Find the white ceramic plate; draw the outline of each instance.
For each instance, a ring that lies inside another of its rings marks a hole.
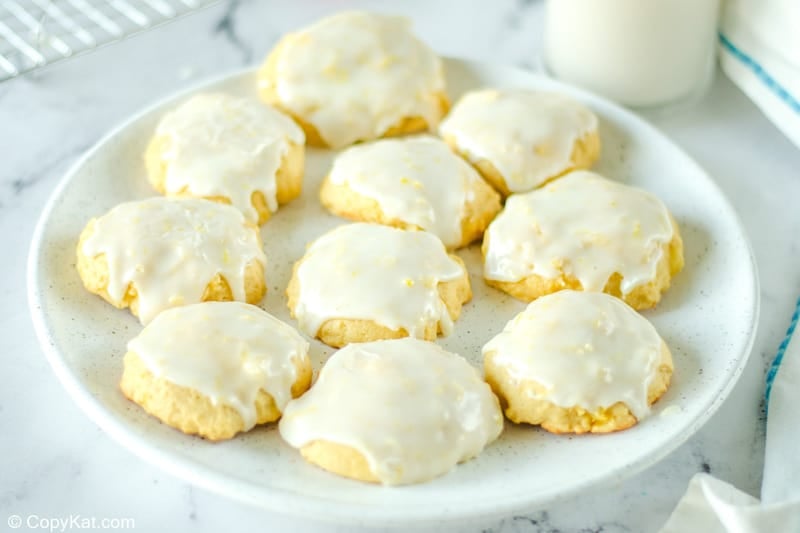
[[[656,310],[647,313],[672,349],[676,369],[672,386],[655,407],[652,415],[630,430],[606,436],[554,436],[536,428],[507,425],[504,434],[478,458],[427,484],[389,489],[339,478],[305,463],[296,451],[282,442],[274,425],[256,429],[229,442],[215,444],[184,435],[162,424],[125,399],[117,388],[126,342],[140,331],[139,321],[84,291],[74,266],[74,250],[79,233],[89,217],[99,215],[120,202],[154,195],[145,178],[142,154],[160,115],[195,91],[214,89],[255,97],[254,71],[237,72],[166,100],[125,122],[103,139],[70,169],[44,210],[32,244],[28,274],[30,305],[38,336],[54,370],[72,396],[96,423],[136,454],[199,486],[276,511],[348,523],[411,523],[490,516],[541,507],[595,485],[619,481],[658,461],[696,432],[724,400],[742,371],[756,331],[759,292],[753,257],[738,218],[715,184],[690,158],[655,129],[627,111],[591,94],[518,69],[447,59],[446,66],[452,98],[480,86],[515,86],[562,91],[584,101],[599,115],[603,154],[597,169],[608,176],[655,192],[675,214],[685,240],[686,266]],[[304,194],[277,214],[263,229],[269,291],[262,307],[290,323],[284,293],[292,263],[302,255],[306,243],[342,221],[324,212],[317,199],[318,186],[332,158],[331,152],[309,150]],[[480,347],[525,305],[483,284],[479,249],[475,246],[459,252],[469,267],[475,298],[466,306],[452,336],[440,343],[480,366]],[[317,370],[331,350],[315,342],[311,352]]]

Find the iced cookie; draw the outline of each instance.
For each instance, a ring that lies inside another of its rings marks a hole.
[[[275,109],[253,100],[217,93],[196,95],[164,116],[159,123],[145,155],[149,181],[160,192],[169,196],[186,196],[204,198],[230,204],[242,211],[248,221],[263,224],[279,207],[298,196],[301,192],[304,168],[304,134],[292,119]]]
[[[410,32],[410,21],[401,17],[362,12],[344,12],[324,19],[306,28],[284,36],[270,53],[258,75],[258,87],[263,100],[287,112],[304,128],[309,145],[339,148],[361,141],[434,129],[449,107],[441,59]]]
[[[439,130],[444,139],[459,153],[472,163],[494,187],[504,195],[529,191],[573,169],[589,168],[599,157],[600,147],[597,117],[582,104],[564,95],[523,89],[509,90],[482,89],[465,94],[454,106],[451,112],[441,124]]]
[[[535,191],[509,197],[503,210],[489,226],[483,242],[484,276],[488,284],[526,301],[566,288],[608,293],[621,298],[635,309],[650,308],[659,302],[662,294],[670,286],[671,278],[683,268],[683,247],[677,224],[662,202],[648,192],[608,180],[597,174],[586,171],[576,171]]]
[[[120,386],[126,397],[166,424],[188,434],[196,434],[212,440],[228,439],[257,425],[277,420],[290,400],[299,396],[309,388],[312,372],[308,352],[309,345],[294,329],[257,307],[239,302],[208,302],[167,310],[159,315],[136,337],[129,342]]]
[[[339,347],[352,342],[363,342],[409,336],[429,340],[450,333],[464,303],[472,297],[466,268],[460,258],[450,255],[437,237],[427,232],[402,230],[377,224],[355,223],[341,226],[321,236],[309,246],[305,255],[296,263],[287,289],[288,305],[292,316],[297,319],[301,330],[329,345]]]
[[[437,235],[448,248],[462,247],[481,237],[486,227],[500,209],[500,197],[467,162],[452,152],[444,141],[428,136],[420,136],[401,139],[381,140],[349,148],[336,158],[329,174],[323,182],[320,197],[323,204],[333,213],[350,219],[384,224],[405,229],[422,229]]]
[[[282,437],[300,452],[307,461],[333,473],[358,480],[393,485],[420,483],[447,473],[458,464],[476,456],[502,432],[503,418],[496,398],[476,370],[460,356],[446,351],[433,343],[407,338],[350,345],[337,352],[328,360],[311,390],[302,397],[289,403],[279,426]]]
[[[90,220],[81,234],[77,248],[77,269],[85,287],[118,308],[128,308],[146,324],[166,308],[212,300],[233,300],[257,303],[263,298],[266,288],[264,273],[266,262],[257,226],[246,222],[240,211],[228,205],[199,199],[174,199],[160,197],[120,204],[101,217]]]
[[[629,428],[648,415],[651,405],[661,397],[668,388],[674,368],[669,349],[651,324],[623,302],[608,295],[566,290],[536,300],[507,324],[504,330],[483,347],[486,380],[499,397],[507,417],[514,422],[538,425],[553,433],[605,433]]]

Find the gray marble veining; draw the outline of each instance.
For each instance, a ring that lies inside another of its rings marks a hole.
[[[4,242],[0,297],[0,350],[4,383],[0,390],[0,528],[9,515],[134,517],[137,531],[350,531],[318,522],[266,513],[192,487],[145,463],[114,443],[81,412],[54,377],[37,344],[26,308],[25,262],[34,224],[46,199],[71,163],[115,124],[148,103],[203,78],[259,61],[281,34],[333,11],[352,7],[403,13],[414,19],[416,31],[440,53],[536,68],[542,22],[542,0],[463,1],[459,2],[408,0],[404,2],[305,0],[290,2],[232,0],[157,30],[23,78],[0,84],[0,145],[4,159],[0,169],[0,229]],[[653,532],[663,523],[693,474],[705,470],[755,495],[759,491],[764,443],[763,377],[783,333],[800,286],[800,174],[800,151],[793,147],[728,80],[719,75],[708,95],[693,110],[655,119],[654,124],[677,142],[710,172],[737,210],[751,238],[762,280],[762,316],[753,354],[738,386],[720,410],[698,434],[655,466],[619,484],[589,492],[548,509],[484,523],[452,524],[451,530],[495,532]]]

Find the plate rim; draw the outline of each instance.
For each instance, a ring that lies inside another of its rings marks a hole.
[[[392,513],[382,506],[371,512],[363,505],[355,515],[356,503],[340,504],[285,489],[255,484],[215,470],[184,457],[157,448],[132,432],[97,400],[69,367],[57,348],[42,302],[45,285],[39,284],[38,267],[42,253],[42,240],[51,215],[63,193],[81,167],[110,140],[134,122],[170,101],[232,78],[253,73],[259,67],[252,65],[201,79],[187,87],[164,96],[123,119],[100,138],[71,165],[48,198],[36,223],[27,259],[26,274],[28,307],[38,342],[55,374],[72,399],[88,417],[115,441],[136,456],[158,467],[179,479],[224,497],[230,498],[286,516],[312,516],[316,520],[329,523],[371,525],[408,525],[500,517],[511,513],[541,508],[572,497],[588,490],[610,485],[632,477],[662,460],[694,435],[717,411],[739,381],[751,356],[758,329],[761,306],[760,281],[758,267],[749,237],[738,214],[717,183],[685,150],[643,118],[623,107],[589,91],[520,67],[442,55],[443,62],[469,68],[503,70],[546,80],[581,96],[600,101],[628,120],[636,122],[637,126],[655,134],[681,152],[692,166],[703,175],[714,190],[741,236],[747,252],[753,298],[752,317],[747,330],[747,340],[727,381],[712,402],[702,411],[672,440],[652,453],[643,456],[621,468],[533,500],[513,499],[491,507],[475,505],[455,511],[440,507],[425,513],[408,514],[408,509],[396,508]]]

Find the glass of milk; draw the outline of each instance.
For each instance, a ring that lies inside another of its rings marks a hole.
[[[585,87],[625,105],[638,108],[655,108],[669,106],[700,96],[710,83],[714,71],[719,5],[720,0],[547,0],[544,42],[544,59],[547,70],[559,79]]]

